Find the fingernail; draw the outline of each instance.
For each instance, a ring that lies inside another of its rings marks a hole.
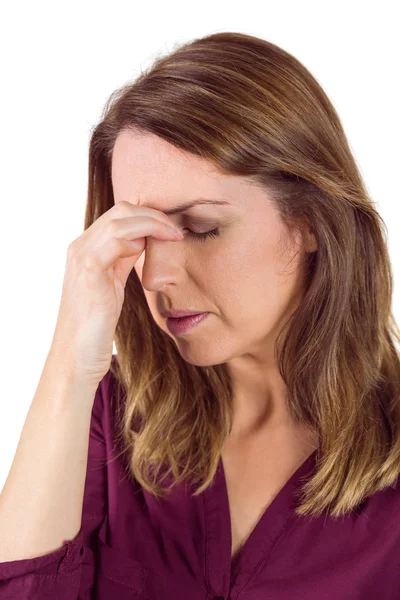
[[[177,237],[182,238],[183,236],[183,234],[181,230],[173,227],[169,227],[170,231],[176,235]]]

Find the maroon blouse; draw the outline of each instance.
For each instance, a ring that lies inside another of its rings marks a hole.
[[[267,508],[233,562],[231,558],[231,534],[228,498],[221,459],[212,485],[198,497],[192,497],[186,485],[175,486],[165,499],[156,500],[137,483],[128,480],[122,456],[113,442],[115,419],[110,400],[116,382],[110,370],[98,386],[92,412],[88,460],[81,530],[73,540],[66,540],[61,548],[44,556],[0,563],[0,600],[168,600],[398,600],[400,596],[400,489],[388,488],[371,496],[350,516],[336,520],[324,515],[318,518],[298,517],[293,512],[294,500],[293,493],[302,478],[315,467],[315,452],[297,469]]]

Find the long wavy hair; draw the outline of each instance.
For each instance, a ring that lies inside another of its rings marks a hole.
[[[176,45],[168,55],[160,56],[132,82],[115,91],[106,103],[100,122],[91,131],[85,230],[114,204],[110,162],[116,137],[123,130],[154,133],[176,147],[213,162],[222,173],[244,176],[265,188],[282,221],[290,230],[307,221],[316,238],[318,251],[306,254],[308,276],[305,297],[280,332],[274,351],[286,389],[291,418],[317,434],[319,441],[314,472],[297,493],[301,500],[295,511],[297,515],[319,515],[324,511],[335,518],[349,513],[370,495],[389,486],[395,487],[400,470],[400,354],[394,341],[400,342],[400,332],[391,310],[393,283],[386,228],[366,189],[336,111],[326,93],[301,62],[281,48],[265,40],[238,32],[221,32]],[[200,494],[213,482],[223,446],[232,428],[232,387],[225,364],[201,367],[184,362],[174,341],[158,327],[151,314],[135,268],[127,279],[125,298],[115,336],[118,361],[113,359],[110,370],[118,382],[118,401],[115,407],[119,425],[116,439],[127,459],[127,473],[157,498],[165,495],[167,480],[173,485],[185,481],[196,486],[194,495]]]

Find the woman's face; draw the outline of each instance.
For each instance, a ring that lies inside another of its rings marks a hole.
[[[304,238],[297,233],[290,238],[268,198],[268,193],[245,178],[222,174],[208,161],[180,150],[153,134],[140,134],[124,131],[119,134],[114,147],[112,159],[112,182],[116,204],[122,200],[163,211],[198,198],[226,200],[226,205],[198,204],[186,211],[168,217],[183,230],[184,238],[180,241],[164,241],[147,236],[145,249],[134,267],[141,283],[151,313],[158,326],[174,340],[183,358],[192,365],[205,366],[227,363],[243,366],[249,361],[265,366],[273,360],[274,341],[278,326],[283,323],[300,302],[304,291],[305,274],[304,253],[316,250],[315,237],[307,231]],[[170,334],[160,310],[192,310],[209,313],[206,319],[186,333],[179,335]],[[218,229],[217,235],[200,240],[191,237],[190,230],[196,234]]]

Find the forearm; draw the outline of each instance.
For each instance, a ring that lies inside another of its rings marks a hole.
[[[11,468],[0,497],[0,562],[30,558],[49,553],[61,547],[66,540],[74,539],[81,527],[83,498],[88,452],[88,447],[91,413],[97,387],[90,383],[74,381],[72,372],[49,352],[37,389],[26,418]]]

